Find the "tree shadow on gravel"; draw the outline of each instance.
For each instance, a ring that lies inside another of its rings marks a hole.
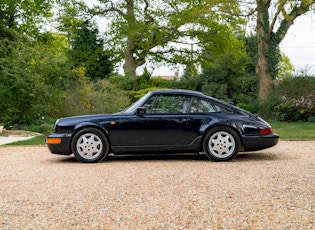
[[[201,154],[147,154],[120,155],[116,155],[110,154],[106,157],[104,161],[98,163],[127,162],[151,161],[190,161],[209,162],[209,163],[214,161],[209,160],[205,154],[201,153]],[[241,153],[234,159],[228,162],[230,163],[254,161],[271,161],[282,160],[276,154],[256,152],[254,153],[250,152],[248,153]],[[59,163],[82,163],[77,161],[73,155],[69,156],[61,157],[53,161]],[[225,161],[221,163],[226,163]]]

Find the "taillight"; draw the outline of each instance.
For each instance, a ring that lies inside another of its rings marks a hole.
[[[267,128],[260,130],[260,134],[262,135],[266,135],[274,133],[273,132],[271,128]]]

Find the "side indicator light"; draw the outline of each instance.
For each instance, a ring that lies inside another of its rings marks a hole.
[[[115,125],[116,123],[117,122],[113,121],[109,123],[112,125]]]
[[[260,134],[263,135],[273,134],[273,132],[271,128],[266,128],[261,130],[260,129]]]
[[[60,144],[61,142],[61,138],[46,138],[46,144]]]

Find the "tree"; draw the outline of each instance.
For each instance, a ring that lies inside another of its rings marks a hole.
[[[213,59],[212,64],[204,67],[200,75],[201,91],[208,95],[212,96],[235,103],[238,103],[233,99],[234,95],[240,94],[244,89],[238,85],[237,87],[234,86],[237,80],[247,75],[245,70],[249,59],[244,49],[243,52],[236,53],[227,51],[220,55],[216,55]]]
[[[69,57],[73,64],[76,68],[82,66],[86,69],[86,76],[92,80],[101,79],[107,77],[111,72],[113,68],[111,63],[107,54],[104,50],[104,40],[98,37],[99,32],[97,28],[87,21],[83,21],[75,30],[71,40],[70,39],[71,48],[69,51]]]
[[[278,49],[279,45],[284,38],[290,27],[294,22],[297,17],[309,11],[314,4],[315,0],[303,0],[299,1],[283,0],[271,1],[273,0],[255,0],[256,5],[253,12],[257,12],[256,19],[256,27],[258,47],[258,55],[257,72],[260,78],[259,99],[259,106],[261,111],[264,107],[268,97],[272,91],[277,74],[277,67],[279,59],[279,54]]]
[[[5,32],[8,36],[13,30],[20,33],[26,34],[32,37],[36,36],[39,32],[40,24],[48,18],[52,16],[51,10],[52,8],[52,1],[46,0],[39,1],[37,0],[0,0],[0,30],[3,36]]]
[[[30,124],[37,120],[42,116],[45,116],[56,110],[56,105],[58,101],[58,89],[54,87],[60,86],[61,79],[67,74],[64,67],[62,51],[59,53],[60,42],[56,47],[51,47],[44,43],[49,41],[51,36],[47,33],[43,32],[42,26],[46,19],[51,17],[52,1],[44,0],[0,0],[0,99],[0,116],[3,120],[6,127],[20,123]]]
[[[0,40],[0,99],[0,116],[3,120],[6,127],[18,124],[34,124],[34,122],[39,120],[42,116],[46,116],[58,113],[58,104],[60,97],[62,83],[69,73],[64,66],[65,61],[64,59],[65,55],[56,51],[60,46],[59,42],[53,47],[40,42],[28,41],[22,36],[16,35],[16,41],[10,41],[6,39]]]
[[[229,44],[226,38],[226,34],[231,34],[230,26],[238,27],[240,20],[232,15],[236,15],[239,11],[238,5],[237,1],[224,1],[202,0],[198,1],[172,0],[163,0],[152,1],[144,0],[140,1],[130,0],[120,0],[118,1],[111,0],[107,1],[95,1],[94,5],[88,7],[87,11],[94,16],[96,15],[107,19],[111,18],[109,34],[112,42],[109,46],[124,60],[123,68],[126,76],[135,77],[137,68],[145,63],[149,59],[159,62],[163,61],[181,63],[196,62],[204,49],[219,49],[224,45]],[[199,49],[194,51],[197,55],[191,60],[191,44],[198,45]],[[77,3],[82,5],[82,0]]]

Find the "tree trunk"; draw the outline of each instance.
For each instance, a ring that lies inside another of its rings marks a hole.
[[[134,53],[135,47],[134,43],[132,39],[128,39],[127,45],[124,56],[124,63],[123,67],[124,71],[126,77],[135,78],[136,76],[136,70],[137,66],[136,65],[136,61],[133,55]]]
[[[259,95],[259,110],[262,111],[263,111],[266,105],[268,97],[271,93],[273,89],[274,83],[270,71],[268,71],[268,61],[267,57],[263,54],[262,53],[259,57],[257,67],[257,72],[259,76],[260,80]]]
[[[260,111],[265,106],[268,97],[272,91],[274,82],[269,67],[270,66],[268,57],[269,49],[269,45],[268,41],[266,37],[267,35],[261,31],[258,31],[257,35],[258,41],[258,59],[257,68],[256,70],[258,74],[260,79],[259,96],[259,105]]]
[[[273,89],[273,84],[274,84],[272,75],[272,71],[270,67],[274,66],[277,63],[269,63],[274,59],[270,56],[273,55],[272,49],[276,47],[270,47],[271,43],[270,44],[272,34],[270,34],[269,27],[270,29],[269,22],[269,15],[268,11],[270,2],[263,0],[261,1],[257,1],[257,30],[258,52],[258,61],[256,69],[258,75],[260,79],[259,96],[259,111],[262,112],[266,105],[267,99]]]
[[[294,3],[289,1],[279,1],[277,6],[277,10],[273,16],[273,20],[269,21],[269,9],[271,4],[271,0],[256,0],[257,6],[257,30],[258,52],[258,62],[256,70],[260,78],[259,101],[259,109],[262,113],[266,107],[267,99],[273,89],[274,83],[273,79],[275,79],[277,75],[277,67],[279,59],[277,51],[280,43],[283,39],[291,25],[297,17],[307,12],[311,6],[315,4],[315,0],[305,1],[297,1],[295,5]],[[284,16],[284,17],[279,24],[280,25],[276,32],[274,27],[277,23],[277,18],[281,12]],[[291,4],[291,9],[287,7],[286,3]]]

